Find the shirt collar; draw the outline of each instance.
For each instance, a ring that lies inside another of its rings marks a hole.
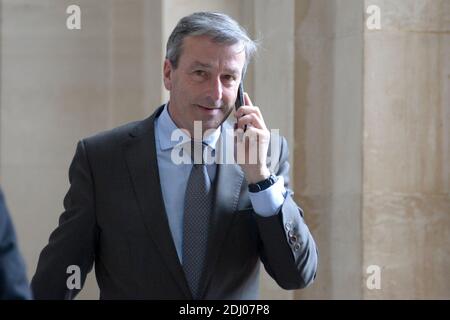
[[[158,118],[157,123],[158,137],[160,146],[162,150],[166,150],[171,149],[178,145],[181,141],[185,141],[190,140],[189,136],[186,133],[182,132],[182,137],[178,140],[173,141],[171,138],[174,131],[178,129],[177,125],[173,121],[168,111],[168,103],[166,103],[162,112]],[[221,130],[221,126],[220,126],[202,141],[215,151],[217,142],[220,136]]]

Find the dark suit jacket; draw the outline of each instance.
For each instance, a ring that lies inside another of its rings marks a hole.
[[[2,192],[0,189],[0,300],[14,300],[31,299],[31,292],[29,288],[25,270],[25,265],[18,249],[14,228],[8,213]]]
[[[131,123],[80,141],[69,171],[70,188],[64,200],[65,212],[61,215],[57,229],[51,234],[48,245],[42,251],[31,285],[36,299],[54,299],[73,298],[79,290],[68,290],[66,285],[68,265],[80,266],[83,283],[94,262],[101,299],[192,299],[172,238],[161,192],[155,145],[154,120],[162,110],[161,106],[155,113],[145,120]],[[289,193],[278,215],[267,218],[260,217],[253,212],[248,195],[248,188],[241,168],[235,164],[217,166],[215,208],[212,214],[213,226],[208,248],[202,298],[207,299],[253,299],[258,297],[259,259],[263,262],[267,271],[282,288],[289,289],[301,288],[311,283],[315,276],[317,259],[315,243],[308,231],[301,244],[297,232],[304,223],[301,210],[297,206]],[[287,188],[289,183],[286,141],[283,137],[277,174],[284,176]]]

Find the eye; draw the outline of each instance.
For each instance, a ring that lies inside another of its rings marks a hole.
[[[206,77],[207,74],[206,73],[204,70],[196,70],[192,73],[194,73],[194,75],[201,77]]]
[[[236,77],[232,75],[224,75],[223,77],[225,81],[230,82],[235,81],[236,79]]]

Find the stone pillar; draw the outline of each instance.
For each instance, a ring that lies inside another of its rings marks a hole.
[[[81,9],[81,30],[67,30],[66,25],[66,9],[73,1],[2,0],[1,25],[2,36],[1,43],[1,89],[0,156],[1,184],[4,189],[17,231],[21,248],[27,264],[29,278],[33,275],[36,267],[38,255],[48,240],[50,232],[56,227],[58,217],[63,210],[62,202],[68,187],[67,171],[78,140],[99,131],[107,129],[129,121],[144,118],[161,103],[161,1],[152,1],[152,10],[148,10],[147,1],[136,0],[126,1],[99,1],[81,0],[77,2]],[[79,298],[99,298],[92,272]]]
[[[403,299],[450,299],[450,77],[450,2],[446,0],[422,0],[394,1],[366,0],[366,5],[377,4],[381,10],[381,30],[365,31],[364,92],[364,175],[363,220],[364,270],[370,265],[378,265],[381,269],[381,290],[369,290],[364,286],[364,298]]]
[[[252,97],[254,104],[260,108],[269,129],[276,129],[287,138],[290,148],[290,163],[293,164],[294,132],[295,125],[293,116],[294,112],[294,77],[295,73],[294,64],[294,0],[288,0],[280,1],[272,0],[266,1],[254,1],[254,36],[260,39],[261,45],[253,68],[253,85],[254,93]],[[280,288],[266,272],[262,272],[261,283],[261,299],[292,299],[293,295],[292,291],[287,291]],[[295,171],[291,170],[291,182]]]
[[[296,192],[305,209],[308,221],[319,245],[319,274],[316,282],[311,288],[296,293],[296,298],[385,298],[450,298],[450,281],[448,276],[450,236],[450,152],[449,148],[450,132],[449,55],[450,5],[448,1],[415,0],[403,1],[304,1],[296,1],[296,22],[295,169]],[[366,7],[377,4],[381,11],[381,30],[370,30],[365,27]],[[367,268],[372,265],[379,266],[381,273],[381,289],[369,290],[366,284],[368,279]]]
[[[295,136],[294,163],[296,200],[304,207],[307,222],[319,247],[319,269],[317,281],[308,289],[296,292],[296,298],[361,298],[361,280],[362,248],[361,239],[362,139],[362,47],[363,41],[361,13],[363,9],[360,1],[322,1],[296,1],[295,15],[296,33],[295,75]]]

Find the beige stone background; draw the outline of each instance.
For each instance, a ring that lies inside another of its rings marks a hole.
[[[34,274],[38,256],[63,209],[62,201],[68,187],[67,171],[78,139],[129,121],[144,118],[168,98],[161,80],[165,41],[179,18],[197,10],[215,10],[230,14],[263,42],[261,50],[246,79],[246,88],[272,128],[279,128],[290,142],[293,183],[296,198],[306,212],[306,219],[319,247],[319,270],[316,282],[304,291],[282,291],[266,274],[262,274],[261,298],[269,299],[450,299],[450,0],[141,0],[1,0],[0,5],[0,179],[18,234],[20,248],[26,260],[29,278]],[[77,3],[81,8],[81,30],[66,30],[66,7]],[[368,30],[366,7],[377,4],[381,11],[381,30]],[[381,289],[371,289],[366,286],[369,265],[378,265],[381,271]],[[79,299],[98,299],[98,290],[92,272]]]

